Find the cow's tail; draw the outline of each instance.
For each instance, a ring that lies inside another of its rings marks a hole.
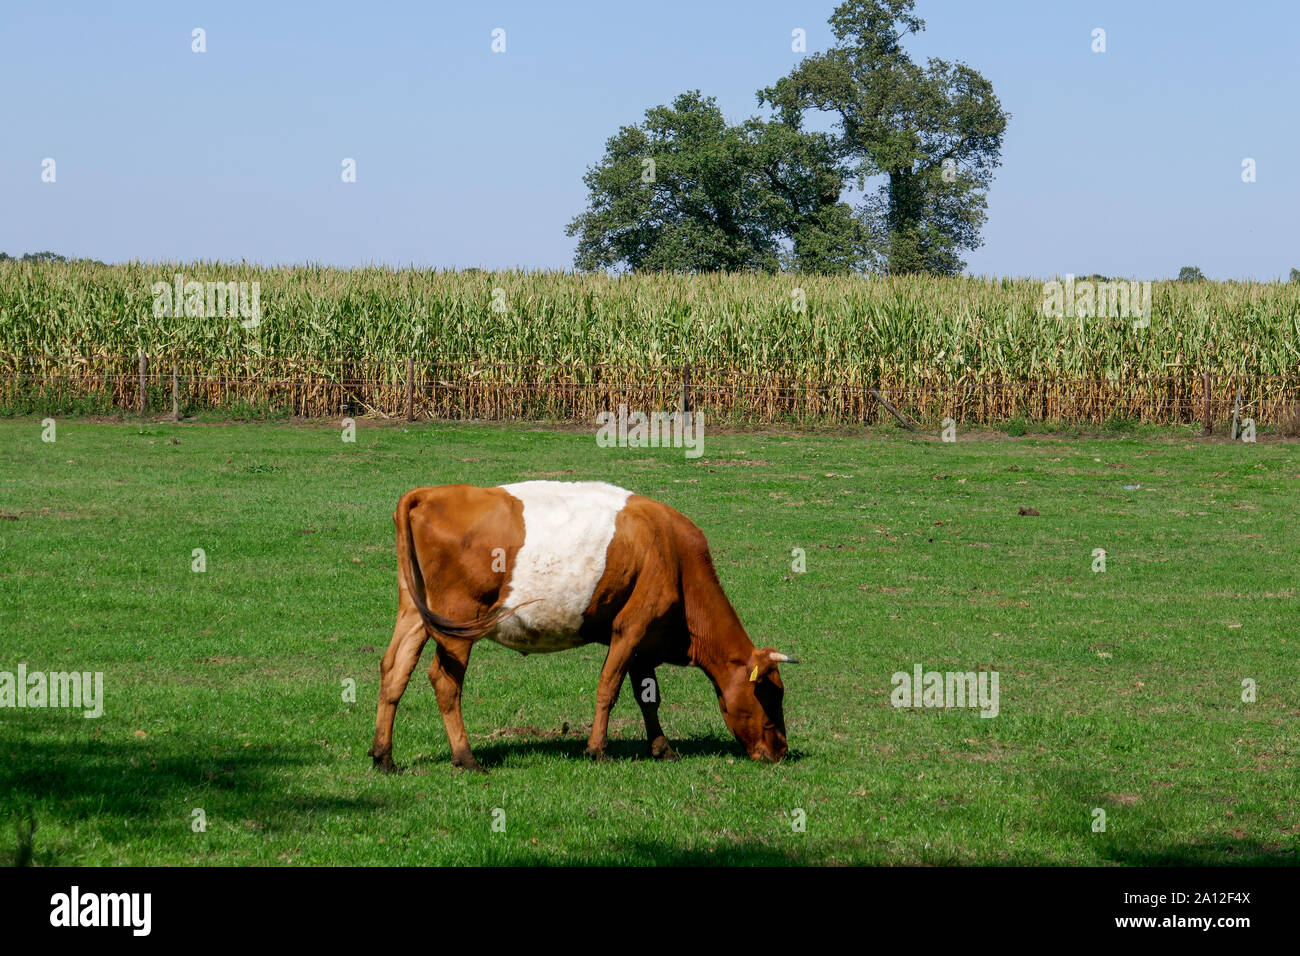
[[[494,607],[486,616],[467,623],[458,623],[440,615],[427,606],[425,583],[419,563],[410,522],[410,512],[415,502],[413,495],[406,495],[400,501],[396,515],[399,574],[403,575],[408,591],[430,636],[473,640],[489,632],[503,619],[515,613],[518,608]]]

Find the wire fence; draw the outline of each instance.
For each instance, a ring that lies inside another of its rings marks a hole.
[[[871,378],[861,369],[772,368],[761,372],[692,366],[569,365],[408,360],[302,360],[249,356],[237,360],[171,356],[0,356],[0,408],[13,412],[63,411],[189,415],[209,410],[253,417],[284,415],[319,418],[358,415],[425,420],[543,421],[591,423],[601,411],[702,411],[708,421],[744,424],[867,424],[897,418],[909,424],[936,425],[947,419],[970,426],[1014,420],[1090,424],[1121,420],[1155,424],[1223,422],[1236,412],[1263,427],[1300,428],[1300,377],[1264,377],[1177,369],[1155,378],[1069,378],[1035,381],[949,379],[936,374],[905,383]]]

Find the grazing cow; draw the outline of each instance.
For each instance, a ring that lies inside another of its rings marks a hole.
[[[381,683],[372,756],[380,769],[392,770],[392,737],[396,708],[425,643],[432,636],[438,647],[429,672],[457,767],[482,770],[472,755],[461,712],[461,693],[473,643],[485,637],[524,654],[554,652],[594,642],[610,647],[601,673],[587,755],[599,758],[606,748],[609,713],[628,673],[644,717],[651,756],[675,759],[658,721],[659,693],[654,669],[661,663],[699,666],[712,681],[726,724],[753,759],[778,761],[787,753],[778,662],[793,660],[769,647],[755,649],[719,583],[704,534],[685,516],[663,504],[604,483],[530,481],[491,488],[457,485],[417,488],[401,497],[395,516],[398,562],[399,608],[394,637],[380,664]]]

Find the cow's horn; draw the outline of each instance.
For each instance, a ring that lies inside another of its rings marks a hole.
[[[799,659],[792,658],[782,653],[774,651],[770,653],[770,657],[773,661],[781,663],[799,663]]]

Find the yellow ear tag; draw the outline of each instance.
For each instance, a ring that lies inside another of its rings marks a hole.
[[[759,668],[757,664],[753,669],[749,677],[749,682],[756,682],[758,678]]]

